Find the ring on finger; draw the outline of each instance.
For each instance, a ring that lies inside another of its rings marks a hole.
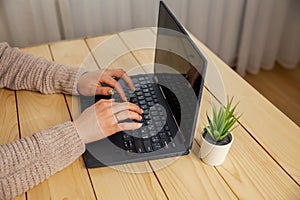
[[[115,90],[111,89],[110,91],[109,89],[109,94],[112,95],[116,94],[115,93]]]

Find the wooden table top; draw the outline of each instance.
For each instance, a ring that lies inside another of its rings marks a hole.
[[[214,96],[205,88],[203,93],[199,116],[198,125],[192,149],[189,155],[182,156],[170,165],[159,170],[151,170],[160,164],[160,160],[124,165],[119,167],[130,169],[139,168],[151,169],[145,173],[127,173],[110,167],[87,169],[81,156],[72,164],[16,199],[85,199],[245,199],[300,199],[300,141],[297,137],[300,133],[300,128],[281,112],[200,42],[194,39],[199,48],[203,51],[217,67],[221,75],[227,95],[234,96],[235,100],[240,102],[237,112],[243,114],[239,121],[240,125],[233,132],[235,140],[223,165],[216,167],[212,167],[203,163],[198,157],[200,134],[201,130],[206,123],[205,114],[210,107],[209,103]],[[146,29],[141,35],[138,30],[127,34],[123,33],[105,36],[52,43],[33,47],[23,48],[23,51],[63,64],[79,67],[84,63],[90,69],[97,69],[103,67],[122,67],[127,70],[145,64],[153,63],[153,46],[155,39],[155,29]],[[73,108],[75,99],[70,96],[61,94],[45,95],[35,92],[0,89],[0,107],[1,111],[0,120],[0,145],[32,134],[73,118],[75,114]],[[132,73],[138,73],[140,69],[147,72],[148,68],[144,66]],[[91,51],[94,59],[85,59]],[[92,50],[101,43],[101,47],[93,51]],[[147,47],[139,50],[139,46]]]

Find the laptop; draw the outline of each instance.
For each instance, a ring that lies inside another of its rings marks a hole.
[[[118,80],[122,86],[128,100],[133,103],[137,104],[144,111],[141,122],[143,124],[141,128],[134,130],[119,132],[109,137],[87,144],[84,159],[87,167],[91,168],[116,165],[170,157],[174,157],[188,154],[192,146],[204,82],[207,61],[193,42],[183,27],[178,21],[162,0],[159,4],[159,13],[157,31],[154,66],[154,73],[130,76],[134,84],[135,88],[134,92],[130,91],[122,79]],[[93,97],[80,96],[81,111],[103,98],[113,98],[118,102],[123,102],[117,93],[110,97],[98,95]]]

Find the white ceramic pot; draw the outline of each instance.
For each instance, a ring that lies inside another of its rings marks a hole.
[[[224,161],[227,155],[232,143],[234,139],[233,135],[230,132],[229,136],[231,140],[228,144],[222,145],[220,145],[212,144],[205,140],[205,139],[202,132],[201,137],[202,137],[201,146],[199,154],[199,156],[203,162],[204,162],[209,165],[216,166],[221,165]]]

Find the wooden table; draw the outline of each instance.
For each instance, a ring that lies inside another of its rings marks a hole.
[[[126,173],[109,167],[93,169],[87,169],[81,157],[68,167],[32,189],[16,199],[134,199],[300,199],[300,139],[300,128],[248,84],[207,48],[201,43],[195,40],[197,44],[216,65],[222,77],[227,94],[235,97],[235,100],[240,101],[238,111],[242,116],[239,121],[240,126],[233,131],[235,140],[223,166],[213,167],[204,164],[198,157],[200,132],[206,122],[205,113],[210,107],[209,100],[212,96],[206,88],[203,94],[197,131],[190,155],[180,157],[176,162],[162,169],[145,173]],[[99,44],[112,36],[106,36],[53,43],[39,46],[24,48],[23,51],[52,60],[59,63],[79,67],[84,61],[90,69],[97,69],[104,66],[130,68],[130,67],[153,62],[153,48],[128,51],[138,45],[151,45],[155,40],[155,29],[148,29],[143,32],[142,37],[134,32],[130,34],[119,33],[113,36],[112,43],[103,44],[102,50],[93,52],[93,60],[84,60],[87,55]],[[73,118],[72,100],[71,96],[59,94],[45,95],[28,91],[13,91],[5,89],[0,89],[0,107],[1,111],[0,120],[0,143],[3,144],[32,134],[36,132]],[[154,166],[159,164],[160,160],[121,166],[126,168],[143,167],[150,169]],[[110,57],[117,51],[128,52],[111,63]]]

